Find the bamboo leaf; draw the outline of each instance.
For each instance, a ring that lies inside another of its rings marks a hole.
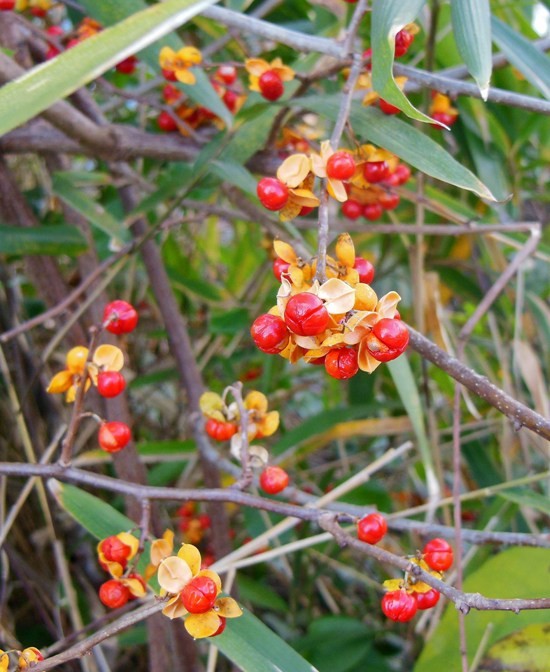
[[[17,255],[63,255],[76,256],[87,249],[87,244],[81,233],[72,226],[60,225],[44,226],[25,228],[0,225],[0,254]]]
[[[406,25],[414,21],[426,0],[409,0],[405,2],[401,0],[374,0],[372,4],[371,36],[372,56],[372,77],[373,87],[380,97],[398,108],[411,118],[427,123],[435,123],[433,119],[423,113],[413,106],[397,85],[393,76],[393,70],[395,43],[395,35]]]
[[[451,14],[454,37],[459,51],[470,73],[476,81],[480,90],[483,100],[487,100],[492,69],[491,36],[491,16],[489,0],[451,0]]]
[[[216,0],[168,0],[156,4],[87,39],[53,59],[32,69],[16,80],[2,87],[0,94],[0,136],[39,114],[53,104],[99,76],[125,58],[141,50],[181,25],[210,5],[214,4]]]

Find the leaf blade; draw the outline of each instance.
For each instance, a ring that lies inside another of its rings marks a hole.
[[[491,16],[489,0],[451,0],[451,15],[454,37],[459,51],[470,73],[476,81],[480,90],[483,100],[487,100],[492,70],[491,37]]]

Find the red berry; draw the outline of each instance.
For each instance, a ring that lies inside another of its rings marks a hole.
[[[360,540],[370,544],[377,544],[385,535],[387,531],[387,523],[385,518],[379,513],[375,512],[367,515],[360,520],[357,524],[357,535]]]
[[[178,130],[178,126],[175,120],[168,112],[163,110],[159,114],[156,121],[158,127],[160,131],[167,132],[173,132]]]
[[[162,92],[162,96],[164,100],[167,104],[172,104],[181,98],[182,92],[176,87],[171,84],[166,84],[163,88]]]
[[[400,199],[399,195],[393,192],[383,192],[379,197],[379,203],[384,210],[393,210],[399,205]]]
[[[415,592],[414,595],[416,599],[418,609],[423,610],[429,609],[434,607],[438,602],[440,597],[440,593],[436,590],[432,588],[431,590],[425,593],[421,593]]]
[[[309,206],[302,206],[302,207],[299,213],[298,212],[298,216],[306,216],[312,212],[314,208]]]
[[[46,15],[48,10],[40,7],[31,7],[30,10],[31,14],[36,17],[40,18],[44,18]]]
[[[355,162],[353,157],[350,152],[344,150],[340,150],[331,155],[327,162],[326,169],[327,177],[338,180],[347,180],[351,178],[355,171]]]
[[[358,371],[357,353],[355,349],[344,348],[330,350],[325,357],[324,363],[327,373],[333,377],[341,380],[345,380],[354,376]]]
[[[325,331],[329,323],[329,315],[322,300],[317,296],[308,292],[302,292],[291,297],[286,306],[284,315],[284,319],[288,327],[296,334],[303,336],[312,336],[317,335]]]
[[[125,301],[117,300],[108,304],[104,309],[103,320],[108,323],[104,326],[110,333],[118,334],[129,333],[134,330],[138,322],[138,314],[134,307]]]
[[[414,40],[414,36],[406,30],[402,29],[396,34],[395,41],[395,56],[400,57],[404,55],[408,50],[409,47]]]
[[[112,398],[123,392],[126,386],[126,382],[123,375],[119,372],[113,371],[100,372],[98,376],[97,388],[100,395],[107,398]]]
[[[205,429],[208,435],[215,440],[222,442],[228,440],[236,433],[238,428],[235,424],[221,421],[211,418],[206,421]]]
[[[175,71],[167,69],[162,69],[162,74],[164,78],[168,81],[173,81],[173,82],[177,81],[177,77]]]
[[[100,427],[98,435],[98,441],[101,448],[107,452],[113,453],[121,450],[131,441],[131,431],[127,424],[117,421],[113,421],[111,422],[103,423]]]
[[[237,105],[239,97],[238,94],[230,90],[228,90],[223,94],[222,99],[224,103],[230,112],[235,113],[237,108]]]
[[[289,195],[288,189],[285,184],[276,178],[270,177],[265,177],[260,180],[257,186],[257,194],[260,201],[265,208],[272,211],[276,211],[282,209],[288,201]]]
[[[409,333],[407,327],[401,320],[393,318],[381,318],[374,326],[371,332],[366,338],[367,347],[371,355],[379,361],[386,362],[394,359],[403,353],[407,346],[409,341]]]
[[[188,612],[195,614],[200,614],[209,611],[214,605],[218,592],[216,583],[210,578],[206,576],[198,576],[190,580],[183,589],[181,593],[181,602]]]
[[[225,629],[226,625],[226,618],[221,616],[219,616],[220,622],[220,624],[218,628],[215,633],[212,634],[211,637],[214,637],[219,635],[222,634]]]
[[[284,85],[280,76],[274,70],[268,70],[259,77],[258,84],[261,94],[264,98],[270,101],[275,101],[283,95],[284,91]]]
[[[268,494],[277,494],[285,489],[289,483],[289,475],[285,470],[277,466],[267,466],[261,474],[259,480],[261,489]]]
[[[225,84],[229,86],[233,84],[236,80],[237,76],[237,71],[235,67],[231,65],[224,64],[218,67],[217,71],[215,76]]]
[[[369,162],[366,162],[363,167],[364,178],[370,183],[377,183],[386,179],[390,173],[390,167],[386,161],[373,161]]]
[[[278,316],[270,314],[264,314],[257,317],[251,327],[250,332],[255,344],[260,350],[269,354],[278,354],[287,346],[289,338],[288,329],[283,319]]]
[[[453,114],[442,112],[435,112],[430,116],[435,120],[449,127],[451,127],[456,122],[458,118],[457,113]],[[441,126],[437,124],[433,124],[434,127],[438,129],[443,130]]]
[[[136,65],[138,61],[137,57],[132,55],[120,62],[115,66],[118,72],[124,74],[129,75],[133,74],[136,68]]]
[[[448,542],[440,538],[435,538],[428,542],[424,547],[423,551],[424,560],[430,568],[436,571],[446,571],[453,565],[453,551]]]
[[[371,262],[364,258],[359,256],[355,258],[354,268],[359,272],[359,282],[367,284],[371,284],[374,279],[375,275],[375,271],[374,267]]]
[[[363,208],[363,213],[364,217],[370,221],[374,221],[380,218],[383,212],[382,206],[378,203],[366,203]]]
[[[102,584],[99,590],[99,597],[102,603],[106,606],[113,609],[122,607],[127,603],[131,595],[130,591],[127,586],[126,586],[117,580],[112,579]]]
[[[370,48],[366,50],[365,50],[362,55],[363,60],[367,62],[366,63],[365,66],[366,70],[370,72],[372,69],[372,49]]]
[[[49,35],[57,37],[61,36],[65,33],[64,32],[62,27],[58,25],[52,25],[47,28],[45,32]],[[0,1],[0,5],[1,7],[1,3]]]
[[[398,114],[401,110],[397,107],[388,102],[381,98],[379,98],[378,101],[379,107],[382,112],[387,115],[393,115]]]
[[[287,273],[290,264],[279,257],[276,257],[273,261],[273,273],[276,279],[281,283],[281,277],[282,273]]]
[[[342,204],[342,214],[347,218],[351,220],[355,220],[359,218],[363,212],[363,206],[358,202],[352,199],[349,199]]]
[[[197,518],[201,528],[204,530],[206,529],[210,529],[211,525],[211,519],[209,515],[207,514],[200,514]]]
[[[113,535],[101,541],[99,545],[101,551],[105,557],[106,560],[110,562],[117,562],[124,566],[129,558],[132,549],[128,545],[122,542],[117,536]]]
[[[10,11],[14,9],[16,2],[16,0],[0,0],[0,11]]]
[[[403,164],[399,164],[393,174],[397,176],[399,181],[398,184],[400,185],[405,183],[409,180],[411,175],[411,171],[409,167]]]
[[[401,622],[407,622],[413,618],[417,611],[417,601],[412,595],[408,594],[404,589],[388,592],[382,598],[381,606],[383,613],[389,618],[394,621]]]

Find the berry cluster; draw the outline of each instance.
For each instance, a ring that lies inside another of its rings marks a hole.
[[[370,284],[374,276],[372,265],[362,258],[355,255],[355,249],[349,234],[340,234],[336,246],[336,258],[327,257],[327,280],[321,284],[315,279],[316,261],[307,262],[299,257],[290,245],[278,240],[273,243],[278,258],[275,262],[274,274],[281,279],[276,306],[256,319],[251,328],[251,335],[257,347],[268,354],[278,354],[294,363],[302,359],[311,364],[324,366],[328,374],[339,379],[346,379],[355,375],[359,369],[371,373],[382,363],[400,356],[408,346],[409,334],[397,311],[400,295],[392,291],[379,299]]]
[[[146,591],[145,580],[138,574],[128,569],[128,564],[130,560],[134,559],[138,551],[139,545],[138,539],[129,533],[123,532],[103,539],[96,545],[100,566],[113,577],[101,585],[99,591],[99,599],[105,606],[114,609],[124,606],[127,602],[144,596]]]
[[[180,506],[176,513],[179,520],[178,525],[179,530],[183,533],[185,541],[192,544],[199,544],[202,540],[206,531],[211,528],[211,519],[209,515],[204,513],[199,513],[195,502],[189,501]],[[203,558],[203,564],[212,564],[206,562],[206,558]]]

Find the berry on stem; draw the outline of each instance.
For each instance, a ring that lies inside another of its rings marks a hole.
[[[218,628],[215,633],[212,634],[211,637],[214,637],[219,635],[222,634],[225,629],[226,625],[226,621],[227,619],[225,617],[219,616],[220,622],[220,624]]]
[[[390,167],[386,161],[373,161],[369,162],[366,162],[363,167],[364,178],[370,183],[377,183],[386,179],[390,173]]]
[[[107,330],[112,333],[117,334],[129,333],[134,330],[138,322],[138,314],[134,307],[126,301],[120,300],[115,300],[107,305],[104,310],[103,319]]]
[[[347,218],[351,220],[356,220],[362,215],[363,211],[363,206],[358,202],[352,199],[349,199],[342,204],[342,214]]]
[[[406,54],[408,50],[414,39],[414,35],[405,29],[401,29],[396,35],[395,40],[395,56],[400,57]]]
[[[209,611],[214,605],[218,592],[216,584],[212,579],[206,576],[197,576],[186,584],[181,593],[181,602],[188,612],[195,614],[200,614]]]
[[[388,102],[381,98],[378,98],[378,104],[380,109],[384,114],[389,115],[393,115],[398,114],[401,110],[397,107]]]
[[[285,184],[276,178],[270,177],[265,177],[260,180],[257,186],[257,194],[260,201],[265,208],[272,211],[277,211],[282,209],[287,203],[289,196],[288,189]]]
[[[355,162],[353,157],[350,152],[343,150],[336,152],[330,156],[327,162],[326,169],[327,177],[338,180],[347,180],[351,178],[355,171]]]
[[[284,315],[284,319],[288,327],[296,334],[303,336],[312,336],[317,335],[326,330],[329,322],[329,315],[322,300],[317,296],[308,292],[301,292],[291,297],[286,306]]]
[[[432,608],[437,604],[440,598],[440,592],[433,588],[427,592],[423,593],[415,592],[414,595],[417,602],[417,606],[419,610],[424,610]]]
[[[250,332],[255,344],[260,350],[269,354],[277,354],[283,350],[288,343],[289,335],[287,327],[284,321],[278,316],[267,313],[257,317],[251,327]]]
[[[130,75],[134,73],[138,60],[136,56],[132,55],[115,65],[117,71],[122,74]]]
[[[423,548],[423,558],[430,568],[436,571],[446,571],[453,565],[453,551],[451,545],[445,540],[440,538],[436,538],[429,541]]]
[[[101,424],[98,435],[98,441],[101,448],[107,452],[113,453],[121,450],[131,441],[131,431],[127,424],[117,421],[112,421]]]
[[[166,111],[162,110],[159,114],[156,121],[157,125],[159,129],[164,132],[173,132],[178,130],[178,126],[174,118]]]
[[[0,0],[0,11],[10,11],[14,9],[15,8],[16,0]]]
[[[366,203],[363,208],[363,213],[364,217],[370,221],[374,221],[380,218],[383,212],[383,209],[380,203]]]
[[[359,275],[359,282],[367,284],[371,284],[374,279],[375,275],[375,271],[374,267],[371,262],[366,259],[362,257],[357,256],[355,259],[354,268],[358,271]]]
[[[225,64],[218,67],[215,74],[216,78],[222,81],[225,85],[230,86],[236,81],[237,77],[237,71],[235,67],[231,65]]]
[[[379,197],[379,203],[384,210],[393,210],[399,205],[400,199],[399,195],[395,193],[391,192],[383,192]]]
[[[106,398],[111,398],[115,397],[124,391],[126,384],[124,377],[120,372],[114,371],[105,371],[98,374],[97,388],[100,395]]]
[[[264,98],[270,101],[275,101],[283,95],[284,91],[284,85],[280,76],[273,70],[267,70],[259,77],[258,84],[261,94]]]
[[[113,609],[119,608],[125,605],[130,598],[131,594],[129,588],[117,580],[116,579],[112,579],[102,584],[99,590],[99,598],[104,605]]]
[[[289,475],[285,470],[277,466],[267,466],[261,474],[259,480],[261,489],[268,494],[277,494],[285,489],[289,483]]]
[[[379,513],[375,512],[363,517],[357,524],[357,535],[360,540],[373,545],[378,543],[385,535],[387,531],[387,523],[385,517]]]
[[[123,542],[115,534],[102,540],[99,545],[99,549],[104,555],[106,560],[110,562],[117,562],[124,566],[132,551],[131,547]]]
[[[282,273],[287,273],[290,264],[279,257],[276,257],[273,261],[273,272],[276,279],[281,283],[281,277]]]
[[[400,590],[387,592],[383,597],[381,603],[382,610],[385,615],[392,620],[398,622],[406,622],[412,619],[416,614],[418,607],[416,598],[401,588]]]
[[[381,318],[374,326],[371,332],[367,337],[366,341],[369,352],[376,360],[383,362],[391,361],[396,358],[404,352],[409,342],[409,333],[407,327],[401,320],[393,318]]]
[[[236,424],[220,421],[213,418],[209,418],[206,423],[205,430],[208,435],[215,440],[222,442],[228,440],[237,432],[238,428]]]
[[[345,380],[355,376],[358,370],[357,350],[349,348],[340,348],[329,351],[325,357],[324,362],[325,368],[328,374],[337,379]]]

